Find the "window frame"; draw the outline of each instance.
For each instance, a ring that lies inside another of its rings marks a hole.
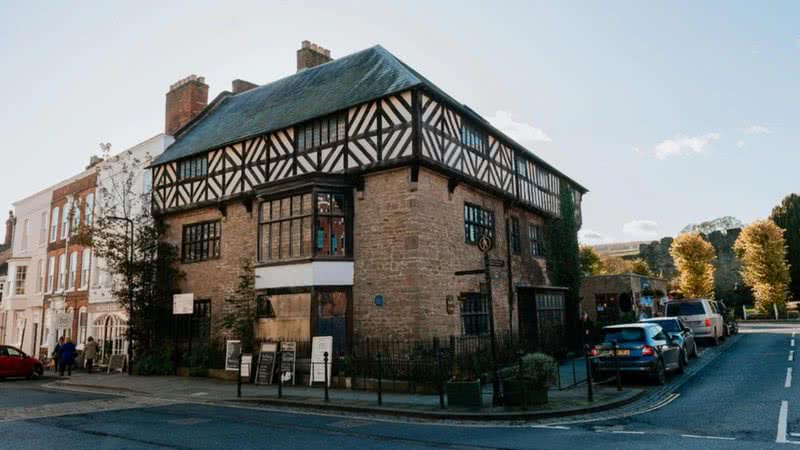
[[[69,272],[67,276],[67,290],[77,290],[77,278],[78,274],[77,270],[78,260],[78,251],[72,251],[69,256]]]
[[[494,239],[496,235],[496,218],[493,210],[487,209],[473,203],[464,202],[464,217],[465,243],[471,245],[477,245],[481,237],[486,235]],[[473,227],[476,231],[474,238],[470,231]],[[489,223],[484,223],[487,218]]]
[[[460,318],[463,336],[486,336],[490,334],[489,319],[489,306],[487,296],[479,293],[467,293],[461,303],[460,314]]]
[[[89,285],[89,278],[91,263],[91,253],[89,249],[84,249],[81,253],[80,260],[81,258],[81,267],[79,285],[81,289],[87,289]]]
[[[207,177],[208,173],[208,154],[201,154],[203,155],[187,158],[179,161],[177,167],[177,180],[181,181],[198,180]]]
[[[306,153],[315,149],[329,147],[345,142],[347,138],[346,111],[340,111],[328,115],[305,122],[295,126],[295,149],[298,154]],[[325,124],[325,131],[327,136],[323,141],[323,124]],[[335,124],[335,128],[330,127]]]
[[[25,295],[25,284],[27,277],[27,265],[21,265],[15,266],[14,279],[14,287],[13,291],[15,296],[21,296]],[[20,274],[22,275],[20,278]]]
[[[188,264],[220,259],[222,253],[221,249],[222,235],[222,221],[218,219],[206,221],[184,224],[182,228],[181,249],[181,263]],[[202,257],[202,251],[200,257],[187,258],[187,254],[190,246],[199,246],[198,249],[202,249],[202,244],[206,244],[206,257]],[[208,237],[204,237],[203,230],[204,226],[209,226],[209,232]],[[214,225],[215,236],[210,236],[210,225]],[[193,233],[199,233],[199,238],[194,239],[194,236],[189,236]],[[193,238],[187,242],[187,237]]]
[[[534,257],[545,257],[544,240],[544,233],[543,226],[539,224],[531,222],[528,222],[528,244],[529,256]]]
[[[460,143],[465,147],[484,155],[488,154],[488,150],[489,146],[488,141],[488,134],[476,125],[466,120],[462,120],[460,131]]]
[[[60,207],[57,206],[52,209],[50,220],[50,234],[49,238],[51,243],[57,241],[59,236],[58,228],[60,223]]]
[[[520,222],[518,217],[514,216],[510,216],[509,221],[509,236],[511,247],[512,254],[518,255],[521,254],[521,243]]]

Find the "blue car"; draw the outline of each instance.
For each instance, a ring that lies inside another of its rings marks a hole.
[[[617,344],[617,356],[619,360],[619,365],[621,373],[632,373],[645,374],[658,384],[665,384],[667,372],[672,371],[683,373],[686,366],[686,362],[682,355],[680,344],[665,332],[657,323],[637,323],[608,326],[603,328],[604,339],[602,344],[596,346],[591,349],[592,372],[599,375],[613,376],[617,370],[613,350],[613,343]]]
[[[692,329],[685,324],[682,319],[675,317],[660,317],[656,318],[643,319],[639,322],[646,323],[655,323],[662,327],[665,333],[674,338],[680,346],[683,354],[681,358],[685,358],[688,365],[688,358],[693,358],[698,356],[697,344]]]

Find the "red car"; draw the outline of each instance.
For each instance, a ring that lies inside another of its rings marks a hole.
[[[43,365],[38,359],[31,357],[14,347],[0,345],[0,378],[7,377],[13,377],[38,378],[42,376],[43,372]]]

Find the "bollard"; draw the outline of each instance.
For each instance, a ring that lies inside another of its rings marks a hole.
[[[577,359],[573,357],[572,359],[571,357],[572,368],[573,382],[572,386],[577,386],[577,379],[576,374],[575,359]],[[560,367],[559,370],[560,372]]]
[[[524,352],[520,350],[518,353],[518,358],[519,370],[518,379],[520,386],[522,396],[521,401],[522,409],[527,410],[527,391],[524,380],[524,367],[523,358]]]
[[[329,356],[328,352],[324,352],[323,356],[324,356],[323,360],[324,368],[324,401],[329,403],[328,375],[329,377],[328,370],[328,360]]]
[[[587,396],[589,402],[593,402],[592,374],[591,368],[591,364],[590,349],[589,345],[586,345],[584,349],[585,351],[585,364],[587,379]]]
[[[437,380],[440,408],[441,409],[445,409],[444,388],[444,381],[442,375],[442,368],[443,350],[440,349],[437,353]]]
[[[239,364],[237,370],[237,397],[241,399],[241,369],[242,355],[241,350],[238,356],[238,360]]]
[[[617,391],[621,391],[622,389],[621,376],[619,360],[618,353],[618,344],[615,339],[612,343],[613,353],[615,365],[616,377],[616,381]]]
[[[277,358],[278,373],[279,377],[278,388],[278,397],[281,398],[282,396],[283,376],[282,363],[282,359],[281,344],[279,341],[278,345]]]
[[[382,405],[382,368],[381,359],[382,355],[379,351],[376,355],[377,365],[378,365],[377,370],[377,385],[378,405]]]

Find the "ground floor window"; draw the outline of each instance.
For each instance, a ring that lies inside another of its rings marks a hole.
[[[474,336],[485,335],[489,333],[489,311],[486,296],[476,293],[471,293],[463,297],[463,301],[461,307],[461,314],[463,334],[467,336]]]

